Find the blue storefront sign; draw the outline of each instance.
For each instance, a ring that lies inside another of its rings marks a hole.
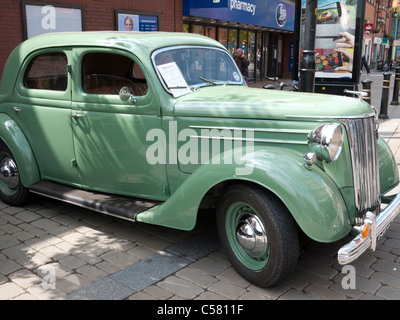
[[[289,31],[294,31],[295,9],[295,0],[285,0],[283,1],[277,0],[204,0],[183,0],[184,10],[184,15],[228,21],[277,29]]]
[[[195,7],[198,8],[212,8],[223,7],[227,7],[228,5],[228,0],[195,0]]]

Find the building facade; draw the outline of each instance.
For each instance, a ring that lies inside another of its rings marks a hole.
[[[233,54],[238,47],[243,49],[250,61],[249,72],[249,82],[255,82],[262,80],[267,76],[277,76],[281,78],[292,78],[293,64],[294,36],[295,0],[253,0],[249,1],[227,0],[183,0],[183,31],[202,34],[214,38],[225,46]]]
[[[366,0],[364,34],[363,45],[363,52],[369,64],[373,68],[377,68],[381,62],[394,59],[391,55],[395,53],[391,50],[392,39],[391,34],[391,29],[392,13],[391,9],[394,1],[390,0]]]
[[[103,0],[95,1],[73,0],[51,0],[47,1],[15,0],[0,0],[1,13],[0,18],[0,76],[7,58],[11,51],[22,41],[39,34],[49,32],[76,31],[125,30],[153,31],[188,32],[203,34],[215,39],[223,44],[231,52],[236,48],[240,47],[244,49],[251,62],[249,76],[251,82],[258,81],[266,76],[275,76],[287,78],[291,78],[293,53],[294,7],[295,0],[250,0],[246,1],[234,0],[150,0],[146,1],[132,0]]]
[[[9,54],[18,44],[30,37],[44,32],[78,31],[125,30],[125,18],[127,28],[131,30],[182,32],[183,11],[182,0],[149,0],[145,1],[133,0],[103,0],[95,1],[73,0],[39,1],[11,0],[0,0],[0,75],[2,75],[4,65]]]

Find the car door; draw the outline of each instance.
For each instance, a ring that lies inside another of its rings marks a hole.
[[[10,108],[10,114],[22,129],[31,145],[40,169],[42,179],[50,180],[80,187],[80,178],[75,164],[75,153],[73,145],[73,139],[71,121],[71,89],[73,80],[69,71],[71,64],[71,50],[67,48],[51,48],[33,52],[23,61],[17,83],[15,87],[15,102]]]
[[[150,130],[160,127],[161,120],[159,112],[159,104],[155,94],[148,85],[139,61],[131,53],[105,48],[78,48],[73,51],[74,59],[80,67],[76,70],[77,84],[73,91],[72,114],[73,123],[74,143],[78,170],[84,187],[93,190],[156,199],[165,199],[167,194],[167,184],[165,164],[150,164],[146,158],[146,151],[148,143],[145,138]],[[134,98],[127,101],[122,101],[119,96],[119,92],[122,87],[129,87],[133,92]]]

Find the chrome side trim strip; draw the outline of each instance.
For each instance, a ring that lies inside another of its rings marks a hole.
[[[309,143],[306,141],[299,141],[287,140],[259,139],[257,138],[253,139],[241,138],[233,137],[213,136],[190,136],[190,138],[199,139],[223,140],[239,141],[250,142],[270,143],[289,144],[299,144],[306,145]]]

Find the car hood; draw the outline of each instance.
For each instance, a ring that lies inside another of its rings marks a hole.
[[[355,117],[373,113],[371,107],[362,100],[343,96],[322,94],[260,89],[237,86],[210,86],[198,89],[192,93],[179,98],[175,106],[174,115],[179,116],[210,117],[229,118],[268,119],[306,118],[311,117],[334,118]]]

